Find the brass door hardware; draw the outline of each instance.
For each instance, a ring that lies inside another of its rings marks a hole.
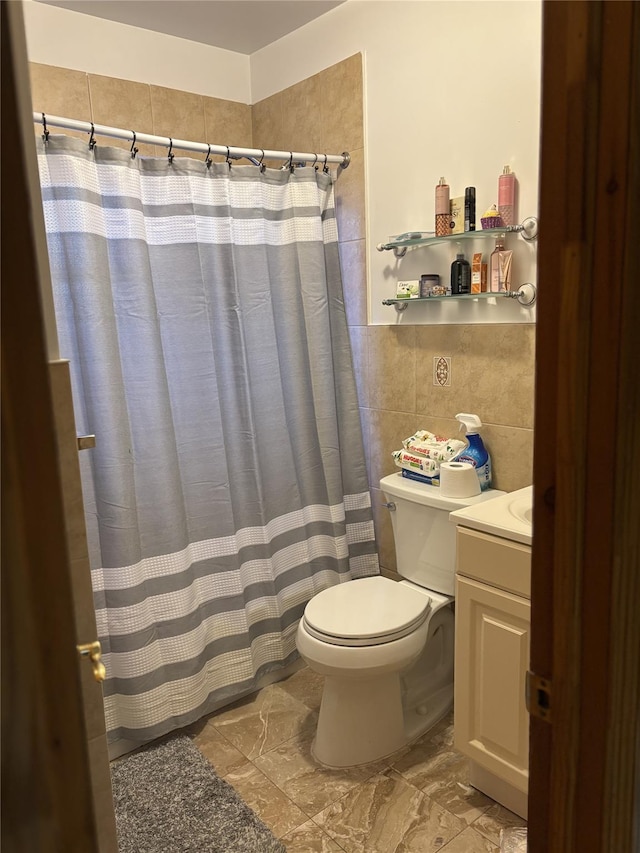
[[[106,669],[101,660],[101,645],[98,640],[93,642],[77,646],[77,649],[81,656],[85,656],[89,658],[91,662],[94,679],[100,683],[104,681],[106,677]]]

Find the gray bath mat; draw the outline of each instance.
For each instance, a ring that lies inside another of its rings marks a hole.
[[[178,735],[165,741],[151,745],[112,764],[111,771],[119,853],[264,853],[285,853],[285,847],[238,796],[232,787],[217,776],[213,768],[186,735]]]

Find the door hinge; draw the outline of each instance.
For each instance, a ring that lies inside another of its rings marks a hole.
[[[537,675],[529,670],[526,675],[526,706],[528,711],[531,716],[541,719],[547,722],[551,722],[551,703],[552,685],[550,680]]]

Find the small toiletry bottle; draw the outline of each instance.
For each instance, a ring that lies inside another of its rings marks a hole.
[[[470,264],[464,258],[464,254],[458,253],[455,260],[451,266],[451,291],[452,295],[469,294],[471,289],[471,271]]]
[[[496,240],[496,246],[490,257],[489,272],[489,276],[490,282],[489,286],[490,292],[500,292],[504,289],[501,285],[501,274],[500,255],[505,249],[502,237],[498,237]]]
[[[435,232],[437,237],[446,236],[450,233],[450,202],[449,185],[447,185],[444,177],[441,177],[435,191]]]
[[[515,193],[516,177],[508,165],[504,165],[503,174],[499,177],[498,200],[498,205],[499,213],[505,226],[515,225]]]
[[[464,231],[476,231],[476,203],[475,198],[476,194],[475,187],[466,187],[465,192],[464,221]]]

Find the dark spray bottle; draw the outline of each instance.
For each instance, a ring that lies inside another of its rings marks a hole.
[[[451,294],[456,295],[469,294],[471,289],[471,271],[470,264],[465,259],[463,254],[459,253],[451,266]]]
[[[466,187],[465,192],[464,221],[464,231],[476,231],[476,194],[475,187]]]

